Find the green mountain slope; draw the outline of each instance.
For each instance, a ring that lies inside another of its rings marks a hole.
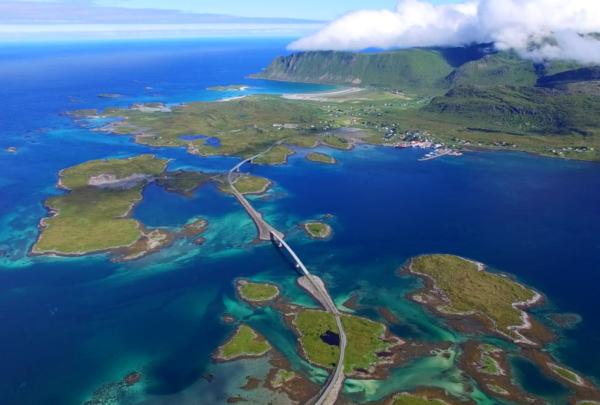
[[[522,59],[512,52],[500,52],[489,54],[478,60],[467,62],[453,71],[447,78],[449,86],[469,85],[490,86],[508,84],[518,86],[531,86],[535,84],[539,77],[539,68],[531,61]]]
[[[422,111],[453,122],[463,122],[466,128],[522,134],[583,135],[591,135],[598,132],[600,125],[600,98],[591,95],[575,94],[553,89],[530,87],[499,86],[493,87],[459,86],[449,91],[446,95],[434,98]]]
[[[445,79],[453,70],[451,63],[440,50],[411,49],[399,51],[376,53],[358,53],[326,51],[297,53],[284,57],[277,58],[262,72],[254,77],[275,80],[303,82],[341,84],[360,86],[368,86],[389,87],[409,92],[430,93],[438,93],[446,87]]]

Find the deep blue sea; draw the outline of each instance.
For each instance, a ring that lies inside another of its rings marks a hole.
[[[209,356],[233,329],[220,320],[225,311],[258,329],[299,369],[317,381],[324,376],[297,356],[294,337],[272,310],[254,312],[235,298],[234,281],[237,276],[276,281],[297,302],[310,303],[295,285],[294,274],[270,244],[252,245],[256,229],[236,202],[209,185],[188,198],[168,193],[151,184],[133,215],[149,226],[177,227],[200,215],[210,222],[203,247],[182,240],[158,253],[128,264],[113,264],[103,255],[81,258],[32,258],[27,254],[37,235],[37,223],[47,214],[42,201],[59,192],[55,187],[59,170],[92,159],[152,153],[172,159],[169,167],[219,171],[232,167],[236,158],[200,158],[186,154],[183,149],[150,148],[134,144],[129,138],[100,133],[79,126],[63,113],[76,109],[127,106],[137,102],[161,101],[170,104],[238,96],[241,92],[216,92],[205,89],[213,85],[249,84],[251,94],[314,91],[328,87],[251,80],[246,78],[285,51],[286,40],[207,40],[0,45],[0,276],[0,404],[83,404],[102,385],[120,380],[129,371],[142,371],[143,383],[119,401],[127,404],[222,403],[255,364],[245,367],[213,364]],[[547,295],[547,305],[537,310],[540,320],[552,313],[577,313],[582,319],[573,329],[564,330],[551,351],[564,363],[600,383],[600,315],[597,294],[600,277],[600,164],[543,158],[521,153],[471,152],[458,159],[449,157],[419,163],[422,152],[361,146],[351,152],[329,151],[341,164],[330,166],[309,163],[300,148],[286,166],[252,167],[251,171],[276,181],[266,198],[255,198],[256,206],[279,228],[283,230],[311,269],[324,278],[338,304],[357,291],[368,306],[388,306],[404,324],[393,331],[405,338],[460,341],[461,337],[404,297],[418,282],[395,275],[397,268],[412,255],[442,252],[473,258],[514,276]],[[423,360],[394,371],[388,382],[349,381],[345,389],[355,401],[377,400],[398,390],[433,384],[460,395],[468,382],[459,383],[454,364],[439,360]],[[564,403],[565,390],[528,371],[528,365],[516,360],[516,375],[525,388],[557,404]],[[332,213],[333,239],[323,242],[306,239],[297,224]],[[495,403],[476,390],[478,403]],[[101,92],[122,94],[121,98],[100,98]],[[215,374],[212,384],[200,378],[205,373]],[[4,151],[11,146],[18,148],[15,154]]]

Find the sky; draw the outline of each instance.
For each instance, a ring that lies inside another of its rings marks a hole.
[[[0,0],[0,41],[106,38],[172,38],[223,36],[271,36],[297,38],[288,47],[294,51],[321,50],[361,50],[369,48],[388,49],[437,46],[463,46],[475,43],[492,43],[500,50],[514,49],[524,57],[537,60],[567,59],[585,63],[600,63],[600,0],[303,0],[294,2],[281,0]]]
[[[396,0],[303,0],[299,2],[275,0],[64,0],[0,0],[0,41],[97,39],[128,38],[167,38],[225,36],[259,36],[302,37],[316,32],[328,22],[353,11],[365,7],[388,9],[394,7]],[[458,1],[454,0],[427,0],[435,3]]]

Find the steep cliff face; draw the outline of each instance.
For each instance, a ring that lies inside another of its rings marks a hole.
[[[440,50],[410,49],[391,52],[371,53],[357,53],[328,51],[296,53],[288,56],[277,58],[262,72],[254,77],[269,79],[301,82],[341,84],[357,86],[375,86],[392,88],[412,92],[436,92],[446,87],[445,79],[454,69]]]

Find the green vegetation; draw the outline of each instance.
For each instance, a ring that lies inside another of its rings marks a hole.
[[[351,149],[352,147],[352,143],[351,143],[347,140],[341,137],[335,136],[326,136],[321,139],[321,143],[325,145],[336,149],[347,150]]]
[[[240,295],[242,299],[253,302],[269,301],[275,299],[279,295],[279,291],[278,287],[272,284],[264,283],[257,283],[249,282],[245,280],[239,280],[237,284],[237,288]]]
[[[117,159],[97,160],[91,161],[63,170],[60,174],[61,182],[61,186],[68,189],[74,189],[88,186],[91,178],[104,175],[113,176],[116,180],[123,179],[136,175],[141,175],[156,176],[160,174],[165,170],[166,162],[165,160],[155,158],[153,155],[142,155],[129,159]]]
[[[311,161],[326,164],[335,164],[336,162],[335,158],[327,154],[323,153],[316,152],[312,152],[312,153],[307,154],[306,158]]]
[[[562,378],[568,381],[577,385],[582,385],[582,381],[581,377],[574,372],[564,367],[552,363],[548,364],[548,365],[552,371],[558,375]]]
[[[166,167],[167,161],[148,155],[143,155],[135,158],[92,161],[64,170],[61,174],[61,184],[71,190],[68,194],[49,198],[45,205],[55,214],[51,217],[43,219],[40,236],[32,251],[37,254],[53,253],[61,255],[78,255],[114,249],[130,245],[142,238],[141,223],[128,217],[132,208],[142,197],[141,193],[147,182],[147,177],[159,175]],[[88,185],[91,179],[101,179],[100,185]]]
[[[309,222],[302,224],[305,231],[310,237],[318,239],[325,239],[329,237],[332,233],[332,229],[328,224],[316,221],[312,222]]]
[[[448,84],[451,86],[468,85],[475,86],[492,86],[508,84],[516,86],[531,86],[535,85],[539,77],[537,69],[533,61],[520,58],[515,52],[499,52],[486,55],[480,59],[468,62],[455,69],[455,70],[448,78]]]
[[[185,195],[189,195],[192,193],[198,188],[207,182],[212,178],[208,175],[203,173],[190,171],[186,171],[178,170],[180,171],[166,173],[157,179],[157,184],[170,192],[179,193]]]
[[[144,112],[133,109],[112,109],[105,112],[108,116],[125,118],[121,122],[110,127],[116,134],[135,135],[138,143],[156,146],[186,146],[190,153],[201,155],[232,155],[248,157],[263,151],[282,139],[292,145],[313,144],[320,129],[327,126],[323,112],[316,104],[293,100],[286,100],[276,96],[250,96],[243,99],[217,103],[213,102],[196,102],[173,108],[171,112]],[[219,139],[220,144],[216,147],[205,144],[205,139],[191,140],[182,140],[181,135],[200,133]]]
[[[219,360],[228,361],[243,357],[259,357],[265,354],[271,349],[271,345],[261,336],[256,333],[253,329],[246,325],[240,325],[235,333],[225,344],[220,347],[216,356]]]
[[[437,92],[444,85],[443,81],[453,70],[450,62],[446,59],[441,51],[426,49],[408,49],[394,52],[366,53],[336,52],[332,51],[296,53],[286,57],[278,57],[261,73],[257,77],[277,80],[307,82],[330,83],[352,85],[390,87],[412,92],[425,93]]]
[[[266,191],[272,184],[270,180],[265,178],[256,176],[248,175],[243,175],[234,181],[234,185],[237,191],[242,194],[260,194]],[[229,192],[229,185],[224,185],[221,187],[224,192]]]
[[[283,145],[276,145],[267,152],[252,161],[253,163],[258,164],[282,164],[287,162],[288,157],[294,153],[294,151],[288,147]]]
[[[292,371],[282,369],[278,369],[271,382],[271,384],[274,388],[278,388],[293,380],[296,376],[296,373]]]
[[[388,349],[389,344],[382,340],[385,330],[385,325],[361,317],[344,315],[342,321],[348,341],[345,357],[345,371],[351,373],[357,369],[366,369],[377,364],[378,360],[377,353]],[[303,350],[308,360],[315,364],[329,368],[336,364],[339,357],[339,347],[325,343],[321,337],[329,331],[337,334],[337,329],[334,317],[325,311],[318,310],[302,309],[295,317],[294,324],[298,332]]]
[[[446,405],[447,403],[441,399],[433,398],[429,398],[424,396],[416,395],[408,393],[402,393],[397,395],[393,398],[392,405]]]
[[[456,256],[446,255],[430,255],[413,258],[410,264],[411,271],[431,278],[448,299],[448,305],[442,310],[454,313],[476,313],[491,320],[498,331],[513,338],[517,338],[518,334],[511,328],[522,324],[521,316],[522,311],[513,307],[514,303],[530,301],[536,297],[535,292],[506,277],[488,272],[479,268],[478,264]]]
[[[481,353],[480,358],[478,362],[478,366],[481,372],[486,374],[493,375],[502,375],[504,371],[496,359],[491,355],[502,350],[492,345],[483,344],[478,347]]]

